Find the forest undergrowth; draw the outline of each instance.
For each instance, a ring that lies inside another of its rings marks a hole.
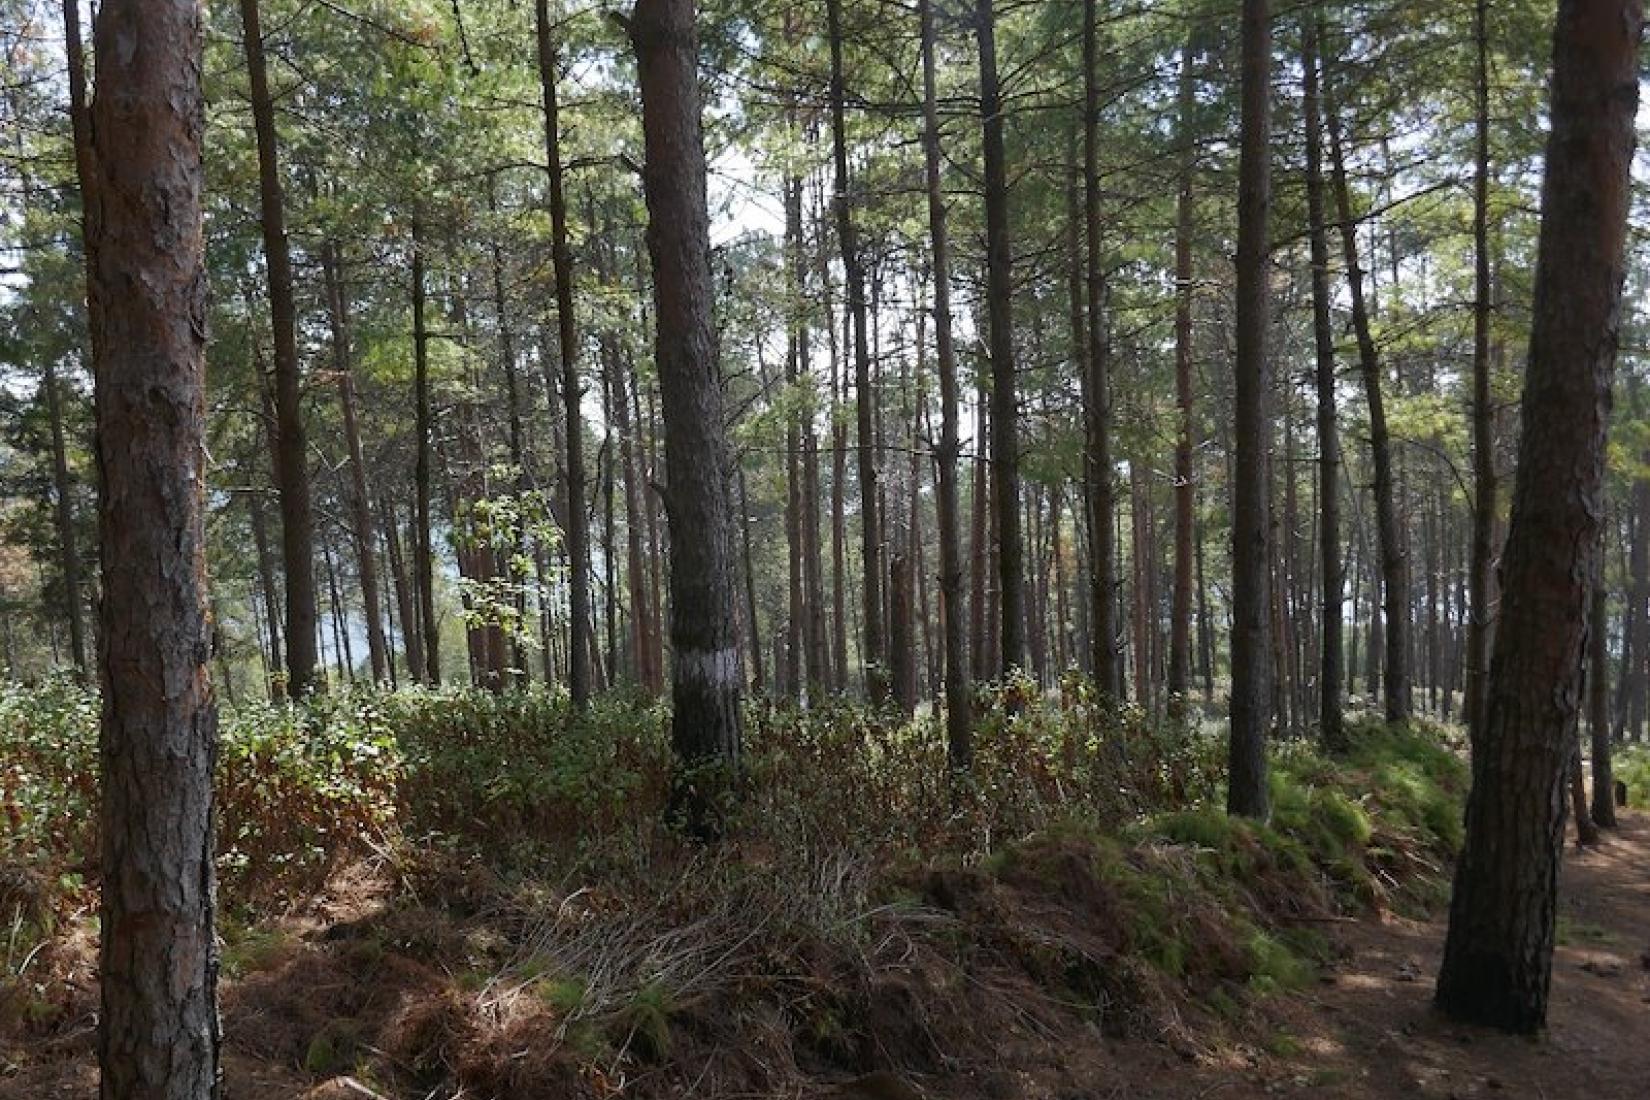
[[[1037,1071],[1052,1043],[1083,1047],[1093,1035],[1146,1038],[1195,1059],[1254,1030],[1272,994],[1305,986],[1334,955],[1336,922],[1369,911],[1426,912],[1444,899],[1467,781],[1457,733],[1439,726],[1355,723],[1350,753],[1331,760],[1303,740],[1273,746],[1272,817],[1264,826],[1224,815],[1222,745],[1212,730],[1099,710],[1077,680],[1045,700],[1017,684],[980,693],[974,783],[959,793],[947,782],[943,722],[833,703],[808,711],[750,707],[742,779],[728,793],[727,840],[709,849],[685,841],[668,823],[671,759],[665,710],[640,698],[607,697],[579,715],[552,692],[338,692],[302,706],[246,706],[223,715],[219,791],[223,1005],[229,1050],[318,1085],[341,1074],[392,1096],[804,1095],[848,1082],[849,1095],[901,1096],[904,1080],[945,1081],[944,1095],[992,1095],[999,1074]],[[46,1061],[88,1058],[95,998],[96,699],[62,681],[0,694],[0,802],[8,837],[0,856],[0,1080]]]

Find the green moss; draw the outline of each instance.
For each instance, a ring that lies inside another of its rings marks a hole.
[[[1281,939],[1259,929],[1254,929],[1244,944],[1251,971],[1248,984],[1254,991],[1262,995],[1303,987],[1311,981],[1315,973],[1315,966]]]
[[[1225,813],[1211,807],[1171,812],[1157,816],[1148,824],[1149,831],[1170,842],[1215,850],[1229,849],[1232,845],[1235,830],[1239,827],[1239,822]]]

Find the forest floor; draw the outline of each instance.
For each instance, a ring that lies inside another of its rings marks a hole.
[[[965,1058],[939,1058],[926,1073],[878,1071],[855,1077],[826,1070],[799,1074],[787,1092],[739,1094],[851,1100],[918,1100],[922,1098],[1220,1100],[1287,1095],[1363,1098],[1529,1097],[1533,1100],[1637,1100],[1650,1082],[1650,816],[1629,813],[1598,847],[1570,850],[1564,864],[1549,1032],[1538,1039],[1509,1037],[1444,1021],[1429,1008],[1445,925],[1441,916],[1417,921],[1388,914],[1330,921],[1333,960],[1311,984],[1261,998],[1236,1026],[1200,1034],[1206,1016],[1194,1002],[1183,1006],[1186,1027],[1177,1038],[1107,1037],[1091,1020],[1047,1017],[1030,1027],[1003,1026],[988,1003],[1013,1000],[1012,975],[986,972],[974,979],[981,1021],[969,1031],[985,1041]],[[382,1076],[337,1074],[351,1063],[326,1067],[326,1045],[313,1037],[370,1018],[389,1032],[427,1032],[454,994],[416,948],[365,951],[359,930],[382,918],[389,888],[382,875],[356,871],[268,938],[266,958],[241,947],[243,974],[224,981],[226,1100],[419,1100],[427,1094],[387,1084],[412,1056],[363,1043],[349,1057],[377,1059]],[[0,1079],[0,1100],[42,1100],[96,1096],[90,1012],[96,993],[83,970],[78,1018]],[[553,1088],[551,1078],[497,1088],[499,1099],[627,1095],[626,1082],[586,1077]],[[456,1056],[518,1058],[539,1039],[518,1031],[507,1045]],[[693,1090],[690,1085],[639,1090],[650,1095],[733,1095],[720,1088]],[[488,1091],[440,1087],[430,1096],[484,1098]],[[894,1019],[887,1025],[897,1041],[909,1041]],[[678,1047],[676,1061],[705,1052]],[[1027,1021],[1041,1010],[1014,1008]],[[930,1018],[923,1028],[950,1026]],[[83,947],[90,962],[90,929]]]
[[[1597,847],[1570,848],[1564,859],[1548,1033],[1535,1040],[1450,1023],[1430,1009],[1445,930],[1444,913],[1425,921],[1370,917],[1340,925],[1336,932],[1346,956],[1324,973],[1318,988],[1276,998],[1277,1035],[1270,1048],[1229,1067],[1203,1067],[1171,1084],[1162,1079],[1123,1083],[1116,1096],[1233,1099],[1295,1093],[1351,1098],[1419,1098],[1514,1097],[1532,1100],[1627,1100],[1644,1097],[1650,1089],[1650,816],[1628,813]]]

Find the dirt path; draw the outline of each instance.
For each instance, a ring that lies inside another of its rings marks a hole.
[[[1343,939],[1351,953],[1320,986],[1281,1007],[1274,1053],[1261,1053],[1235,1074],[1202,1072],[1188,1091],[1158,1092],[1166,1096],[1234,1098],[1290,1094],[1356,1098],[1416,1098],[1515,1097],[1536,1100],[1635,1100],[1650,1095],[1650,817],[1630,814],[1596,849],[1567,851],[1561,885],[1558,950],[1555,955],[1549,1033],[1540,1039],[1517,1038],[1450,1023],[1429,1008],[1445,930],[1443,920],[1419,922],[1391,918],[1345,925]]]

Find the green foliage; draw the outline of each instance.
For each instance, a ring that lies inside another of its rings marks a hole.
[[[561,692],[532,691],[503,694],[461,690],[443,692],[409,691],[382,697],[404,759],[405,775],[397,791],[403,831],[417,837],[432,835],[487,848],[493,858],[509,864],[513,856],[529,858],[546,848],[594,855],[596,849],[633,846],[640,833],[651,832],[667,798],[672,761],[663,708],[642,698],[610,695],[596,699],[583,714],[575,712]]]
[[[221,717],[217,791],[219,870],[230,902],[271,901],[316,886],[333,866],[382,834],[392,820],[402,765],[385,713],[376,697],[339,693],[296,707],[261,704],[228,711]],[[95,695],[67,679],[52,679],[34,687],[0,687],[0,809],[15,840],[4,857],[54,877],[96,864],[97,848],[98,703]]]
[[[1637,809],[1650,809],[1650,747],[1642,745],[1617,746],[1612,761],[1613,774],[1616,781],[1625,784],[1627,791],[1627,805]]]
[[[1137,833],[1196,849],[1202,862],[1220,876],[1262,887],[1277,873],[1309,869],[1342,904],[1355,906],[1381,901],[1395,882],[1411,902],[1423,901],[1442,880],[1443,865],[1460,847],[1468,771],[1444,730],[1418,723],[1398,728],[1367,721],[1351,727],[1351,749],[1342,757],[1328,758],[1307,742],[1286,742],[1274,748],[1270,782],[1272,816],[1266,824],[1229,817],[1213,805],[1184,808],[1148,817]]]

